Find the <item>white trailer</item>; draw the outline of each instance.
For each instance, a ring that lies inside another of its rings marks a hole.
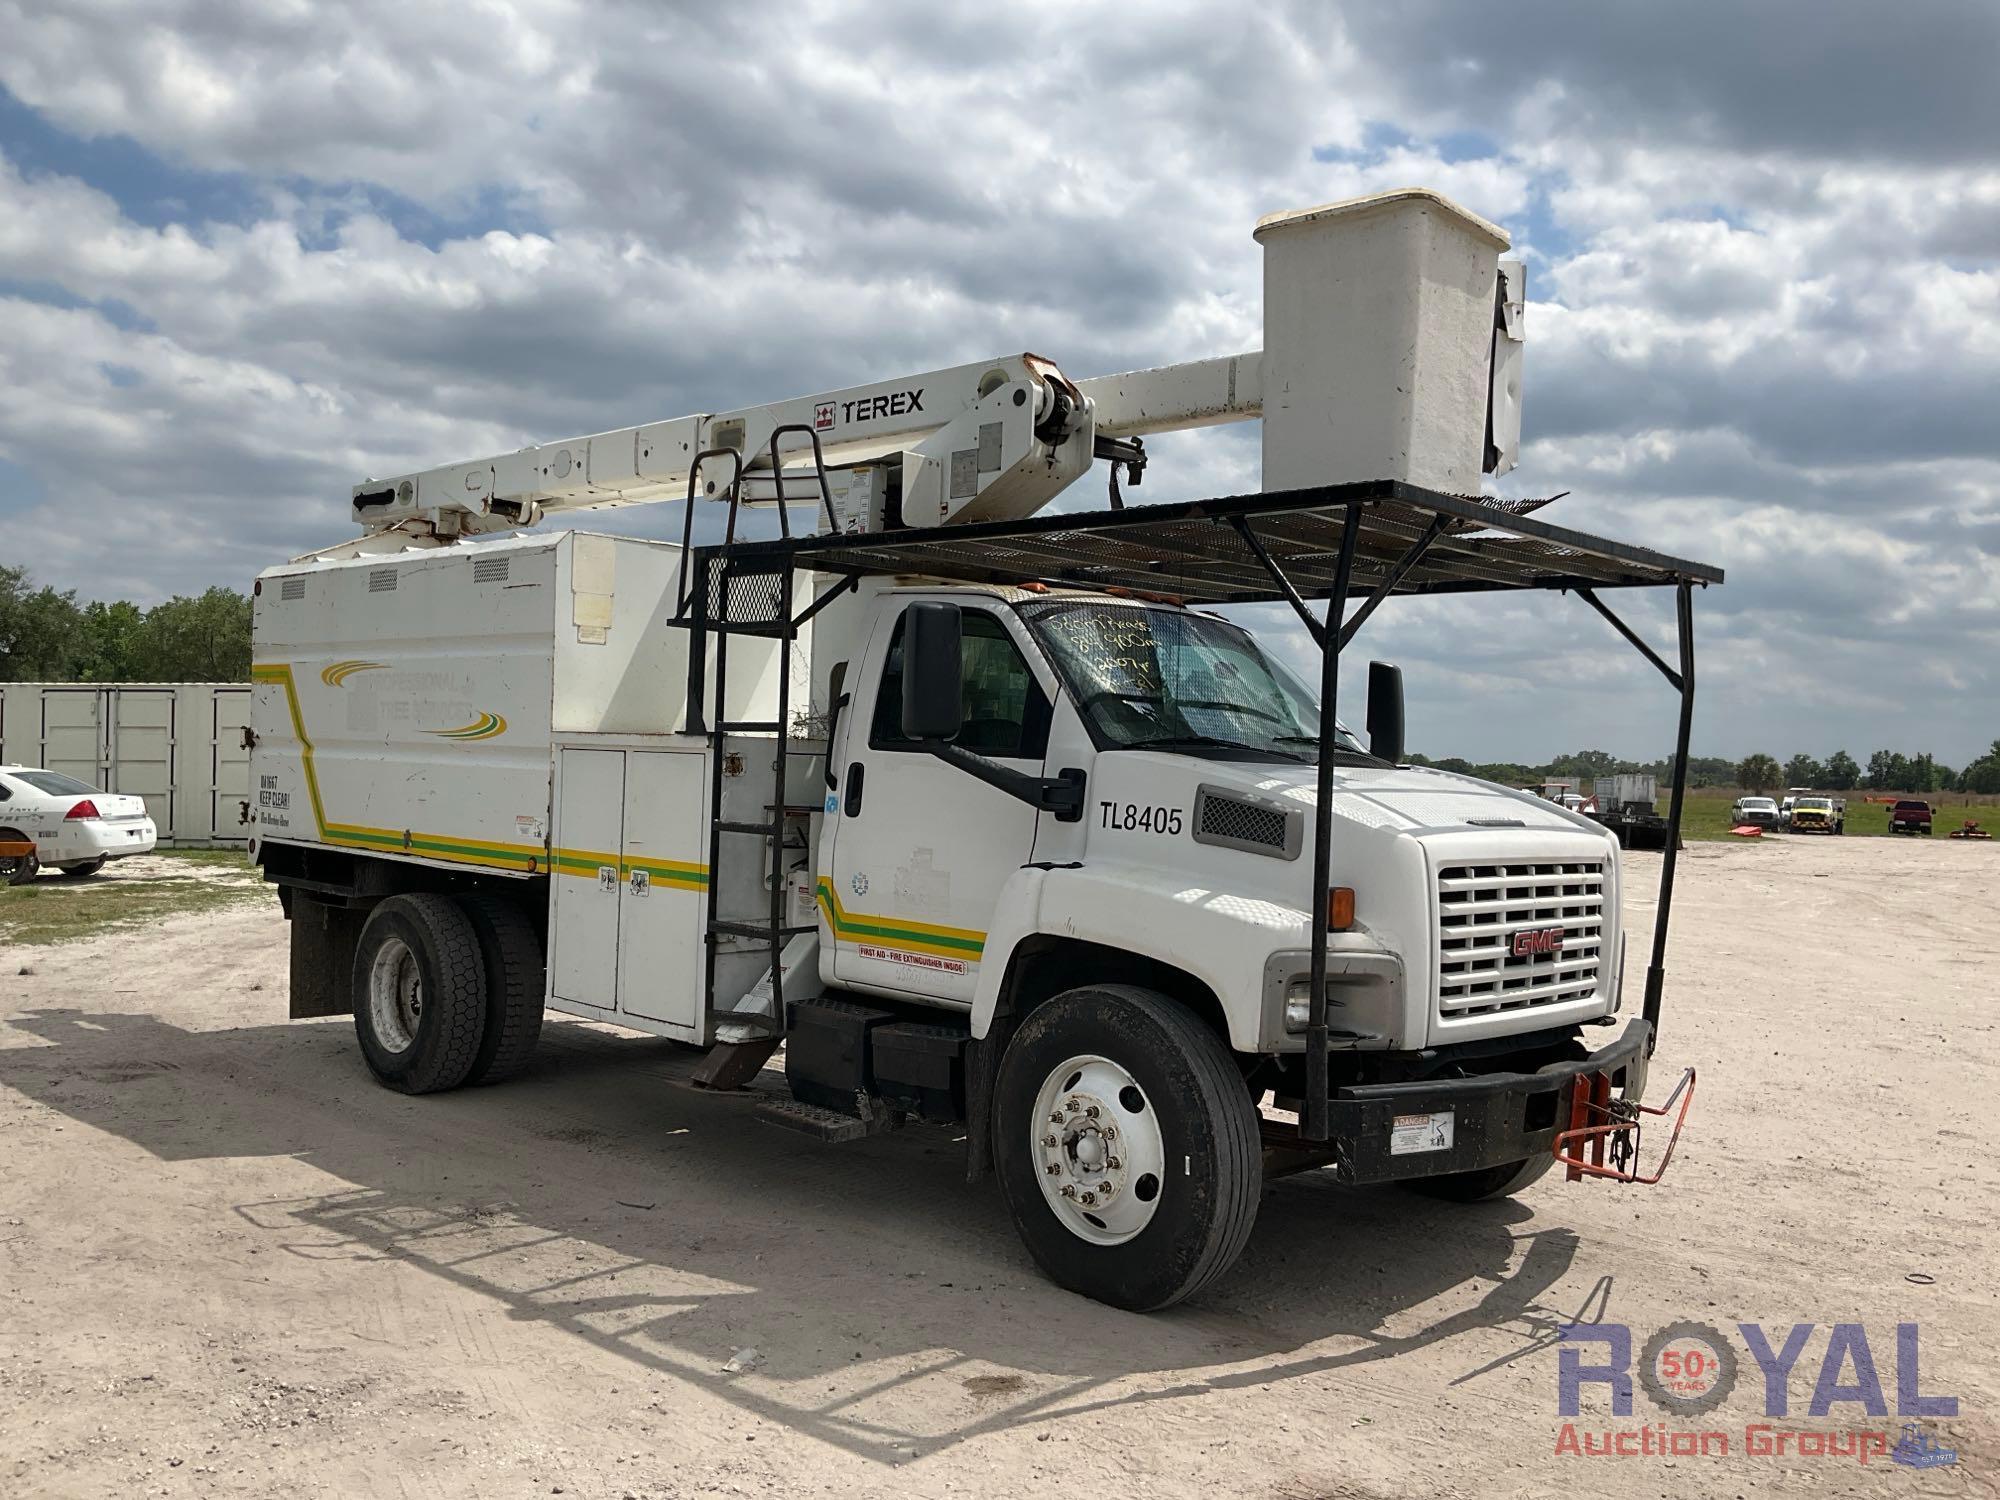
[[[248,683],[21,683],[0,684],[0,762],[46,767],[111,792],[142,796],[163,845],[209,846],[244,844],[249,752],[245,740],[252,692]]]
[[[497,1079],[525,1064],[547,1008],[709,1046],[698,1081],[739,1087],[782,1045],[787,1089],[764,1113],[833,1141],[927,1119],[963,1127],[972,1172],[994,1171],[1031,1253],[1064,1286],[1131,1309],[1168,1306],[1227,1270],[1247,1240],[1265,1173],[1327,1167],[1348,1183],[1400,1181],[1460,1202],[1516,1191],[1549,1169],[1643,1181],[1631,1150],[1660,1010],[1672,846],[1641,1014],[1623,1021],[1619,849],[1601,827],[1528,794],[1402,764],[1401,675],[1371,665],[1366,740],[1337,719],[1340,646],[1393,594],[1528,588],[1673,587],[1681,630],[1680,696],[1682,766],[1692,699],[1691,595],[1720,571],[1565,529],[1463,494],[1510,465],[1518,430],[1519,282],[1499,231],[1432,194],[1407,192],[1266,219],[1266,348],[1192,365],[1077,382],[1032,354],[546,445],[356,486],[360,537],[267,571],[256,584],[254,851],[292,918],[292,1014],[353,1013],[361,1048],[382,1083],[414,1093]],[[1146,433],[1262,416],[1267,494],[1125,508],[1115,474],[1142,475]],[[669,498],[725,502],[725,541],[698,549],[531,528],[545,513]],[[1209,605],[1286,601],[1322,647],[1317,689]],[[1111,461],[1113,510],[1036,516],[1099,458]],[[785,537],[738,541],[738,506],[777,503]]]

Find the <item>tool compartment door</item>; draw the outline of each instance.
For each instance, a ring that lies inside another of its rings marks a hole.
[[[703,1022],[703,935],[706,901],[705,756],[699,753],[634,751],[627,757],[623,839],[624,869],[618,939],[620,1013],[665,1025],[675,1034],[699,1041]]]
[[[622,819],[625,796],[626,755],[623,751],[563,749],[558,756],[549,963],[549,999],[609,1011],[616,1010],[620,928]]]

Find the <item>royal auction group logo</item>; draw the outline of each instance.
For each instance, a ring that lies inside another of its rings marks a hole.
[[[1629,1326],[1612,1323],[1564,1325],[1558,1356],[1558,1455],[1592,1458],[1714,1458],[1734,1455],[1843,1460],[1865,1464],[1880,1459],[1919,1469],[1954,1464],[1958,1456],[1923,1421],[1957,1417],[1957,1397],[1923,1393],[1920,1372],[1920,1332],[1917,1323],[1895,1324],[1892,1362],[1880,1361],[1862,1323],[1830,1324],[1824,1345],[1812,1354],[1818,1325],[1801,1322],[1781,1331],[1758,1323],[1737,1323],[1734,1338],[1711,1324],[1686,1320],[1668,1323],[1637,1344]],[[1746,1370],[1761,1378],[1763,1419],[1728,1428],[1711,1415],[1728,1400]],[[1616,1418],[1632,1418],[1639,1390],[1664,1419],[1600,1427],[1584,1421],[1587,1391]],[[1820,1425],[1794,1425],[1793,1390],[1809,1374],[1813,1378],[1802,1416]],[[1890,1428],[1890,1387],[1885,1385],[1886,1366],[1900,1428]]]

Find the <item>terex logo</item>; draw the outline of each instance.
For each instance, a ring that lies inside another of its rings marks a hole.
[[[899,416],[923,412],[923,388],[912,388],[892,394],[861,398],[840,403],[840,418],[842,422],[867,421],[889,416]],[[827,413],[824,426],[832,426],[831,403],[816,410],[815,426],[821,426],[819,412]]]
[[[814,427],[816,431],[827,431],[835,425],[835,403],[817,403],[814,413]]]
[[[1518,931],[1513,936],[1511,949],[1513,956],[1520,957],[1559,951],[1566,933],[1564,928],[1557,926],[1541,929]]]

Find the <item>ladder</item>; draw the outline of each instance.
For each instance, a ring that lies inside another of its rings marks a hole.
[[[715,715],[705,726],[709,742],[708,897],[704,960],[704,1006],[707,1028],[723,1021],[772,1042],[784,1032],[783,951],[790,938],[817,931],[817,923],[787,923],[785,905],[790,893],[785,850],[809,848],[809,842],[787,843],[788,830],[803,829],[818,804],[788,804],[792,647],[803,624],[846,588],[837,586],[795,618],[793,612],[794,572],[788,563],[753,565],[731,557],[744,481],[743,459],[736,449],[711,449],[698,454],[690,471],[683,530],[682,590],[674,622],[690,627],[689,732],[697,732],[708,635],[715,636]],[[729,642],[736,635],[779,641],[776,719],[734,720],[728,717]],[[722,815],[727,735],[768,733],[773,736],[773,793],[760,820],[729,819]],[[716,997],[717,964],[725,938],[760,942],[768,954],[772,1012],[769,1017],[719,1009]],[[754,838],[769,852],[768,906],[755,919],[717,915],[726,850],[739,850]],[[706,558],[700,579],[694,577],[692,535],[697,484],[704,462],[729,460],[733,471],[723,496],[728,512],[723,540]],[[811,442],[814,466],[811,478],[816,484],[829,531],[836,525],[819,436],[805,424],[785,424],[773,429],[767,454],[782,535],[791,537],[780,442],[788,434],[804,434]]]

